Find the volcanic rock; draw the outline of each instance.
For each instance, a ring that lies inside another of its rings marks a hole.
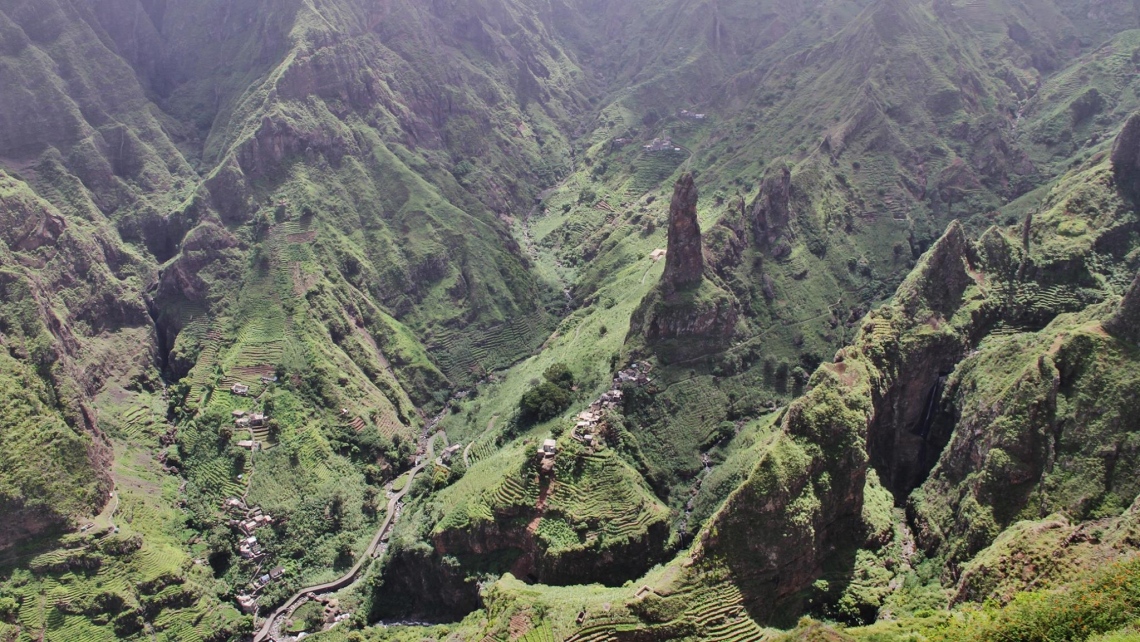
[[[1103,324],[1107,331],[1117,337],[1133,342],[1140,343],[1140,273],[1138,273],[1115,314]]]
[[[662,280],[667,295],[701,281],[704,267],[701,233],[697,213],[698,192],[691,173],[686,173],[676,182],[670,209],[666,263]]]
[[[763,180],[758,196],[751,206],[751,214],[753,229],[757,245],[761,247],[776,243],[792,217],[790,203],[792,190],[791,171],[787,165],[780,165],[767,171]]]
[[[1140,113],[1131,115],[1117,138],[1112,149],[1111,157],[1116,185],[1123,195],[1136,200],[1140,195]]]

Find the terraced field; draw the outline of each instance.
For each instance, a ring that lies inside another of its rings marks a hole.
[[[636,199],[658,187],[662,182],[671,176],[676,170],[689,156],[688,151],[673,151],[644,152],[635,160],[636,170],[625,186],[625,193],[630,198]]]
[[[122,639],[110,622],[118,610],[92,618],[102,607],[98,595],[117,595],[127,600],[127,616],[134,601],[155,614],[146,622],[153,627],[153,639],[200,641],[207,639],[232,625],[238,614],[233,608],[214,599],[209,591],[213,581],[208,571],[191,565],[185,553],[172,544],[145,543],[139,550],[130,550],[131,536],[103,534],[70,537],[64,544],[69,546],[35,557],[32,573],[10,593],[22,604],[16,618],[21,630],[17,636],[14,628],[0,632],[3,640],[65,642],[107,642]],[[123,551],[109,554],[106,550]]]
[[[210,330],[204,337],[204,342],[196,362],[189,375],[190,389],[187,398],[187,407],[194,408],[200,406],[206,399],[211,389],[217,361],[222,345],[222,334],[216,330]]]
[[[493,434],[485,434],[477,439],[472,445],[468,454],[468,465],[472,465],[494,454],[496,450],[495,437]]]
[[[549,623],[544,622],[539,626],[532,629],[518,639],[519,642],[555,642],[554,635]]]
[[[502,483],[490,494],[489,503],[493,508],[503,508],[519,506],[526,506],[533,507],[538,500],[539,492],[539,486],[537,478],[528,478],[522,481],[514,475],[509,475],[503,479]]]
[[[220,457],[195,467],[191,471],[190,478],[203,492],[217,497],[220,501],[226,497],[243,495],[244,489],[238,482],[230,467],[232,463],[228,460]]]
[[[642,537],[651,523],[667,519],[668,510],[652,498],[644,488],[639,485],[624,464],[609,450],[583,455],[572,475],[558,474],[548,499],[548,511],[564,515],[570,523],[584,523],[590,525],[585,537],[587,545],[596,540],[613,541],[626,541]]]
[[[167,424],[165,419],[154,406],[140,403],[131,406],[119,417],[119,421],[107,422],[116,429],[116,436],[132,442],[153,442],[167,430]]]
[[[469,382],[476,373],[491,371],[505,367],[523,355],[538,348],[546,337],[543,328],[544,320],[539,312],[517,317],[495,326],[475,331],[470,328],[462,330],[445,330],[438,333],[429,343],[429,349],[438,357],[440,366],[446,376],[454,381]]]
[[[630,618],[618,618],[610,621],[604,612],[597,618],[588,617],[582,628],[568,638],[565,642],[617,642],[634,639],[651,639],[655,631],[670,631],[674,635],[662,636],[673,640],[679,631],[690,632],[686,639],[715,640],[719,642],[762,642],[774,638],[778,632],[760,627],[746,613],[740,591],[727,582],[696,588],[689,588],[662,596],[652,593],[641,599],[664,602],[684,607],[680,615],[674,619],[664,623],[648,626]],[[637,609],[636,600],[630,607]]]

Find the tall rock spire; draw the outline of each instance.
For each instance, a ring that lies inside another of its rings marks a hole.
[[[691,173],[686,173],[676,182],[670,209],[666,263],[662,280],[666,293],[670,294],[702,280],[704,264],[701,234],[697,213],[698,192]]]

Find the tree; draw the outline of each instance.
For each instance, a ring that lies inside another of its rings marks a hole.
[[[571,398],[569,391],[549,381],[545,381],[525,392],[520,401],[520,418],[523,422],[532,423],[546,420],[556,416],[570,406]]]
[[[575,384],[575,376],[566,364],[560,362],[553,365],[546,369],[543,376],[548,382],[565,389],[569,389]]]
[[[0,621],[10,622],[14,622],[19,609],[19,604],[13,597],[5,596],[0,598]]]

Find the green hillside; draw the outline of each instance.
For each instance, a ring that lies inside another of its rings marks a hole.
[[[266,640],[304,631],[318,640],[1127,640],[1135,636],[1136,407],[1140,274],[1140,11],[1127,0],[437,0],[0,1],[0,603],[0,640]]]

